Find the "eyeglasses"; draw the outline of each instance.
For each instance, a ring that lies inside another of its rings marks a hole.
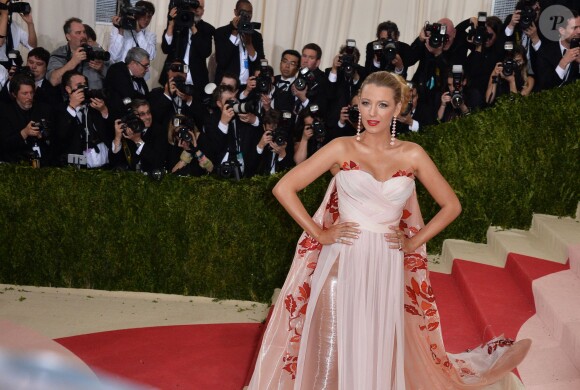
[[[288,59],[283,59],[280,61],[284,64],[285,64],[293,66],[297,66],[299,64],[295,61],[287,60]]]
[[[142,118],[146,116],[150,116],[151,115],[151,111],[150,110],[143,112],[138,112],[137,110],[136,115],[141,118]]]
[[[225,92],[225,91],[233,93],[235,92],[235,88],[233,86],[226,84],[220,84],[219,87],[219,91],[221,92]]]
[[[149,69],[150,67],[150,63],[144,64],[141,63],[137,61],[134,61],[138,64],[145,69]]]

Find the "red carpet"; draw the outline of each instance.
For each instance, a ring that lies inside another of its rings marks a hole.
[[[255,348],[261,335],[261,324],[220,324],[218,325],[201,325],[171,326],[122,330],[97,333],[58,339],[56,341],[72,351],[91,367],[161,389],[241,390],[253,357]]]
[[[59,343],[71,350],[91,367],[163,389],[240,390],[249,380],[264,327],[258,324],[222,324],[208,325],[174,326],[121,330],[57,339]],[[445,345],[449,352],[459,352],[475,346],[503,332],[507,337],[515,338],[520,327],[535,312],[531,286],[533,279],[569,268],[568,266],[520,255],[509,254],[505,269],[455,259],[451,275],[431,273],[431,279],[440,312]]]

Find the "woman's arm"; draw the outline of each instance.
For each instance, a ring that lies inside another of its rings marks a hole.
[[[522,96],[526,96],[530,94],[533,89],[535,82],[535,78],[531,75],[527,75],[525,78],[525,82],[523,87],[520,93]]]
[[[438,212],[417,235],[408,240],[404,240],[403,249],[406,252],[412,252],[438,234],[454,220],[457,218],[461,211],[461,205],[456,195],[453,190],[445,179],[440,173],[431,159],[423,149],[418,145],[413,145],[412,149],[409,153],[411,157],[411,161],[414,161],[415,175],[425,187],[441,208]]]
[[[334,165],[339,163],[340,157],[344,155],[346,140],[336,139],[320,149],[317,153],[294,168],[283,177],[276,185],[273,190],[274,195],[294,220],[309,234],[322,244],[330,244],[336,242],[337,239],[352,238],[357,238],[358,230],[353,227],[358,225],[355,223],[340,223],[324,231],[310,216],[297,195],[297,192],[303,189],[327,171]],[[343,243],[351,243],[345,240]]]

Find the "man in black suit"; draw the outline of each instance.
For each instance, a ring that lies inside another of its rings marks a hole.
[[[51,127],[54,123],[50,106],[34,101],[35,84],[33,79],[25,74],[16,74],[11,81],[9,90],[13,101],[0,103],[0,160],[10,162],[32,161],[36,163],[40,162],[41,166],[52,164],[52,146],[49,140]]]
[[[232,87],[225,85],[219,85],[214,92],[214,99],[219,110],[214,111],[207,119],[203,130],[207,136],[208,148],[207,153],[219,173],[224,164],[239,167],[240,173],[239,177],[251,177],[255,172],[258,160],[257,145],[262,133],[258,118],[253,114],[236,114],[230,103],[236,100],[236,94]]]
[[[195,8],[189,6],[185,9],[171,8],[169,14],[167,27],[164,32],[161,46],[163,53],[167,54],[164,72],[161,72],[159,83],[164,86],[167,80],[167,68],[174,60],[181,60],[188,65],[189,70],[186,76],[186,80],[201,90],[209,81],[207,63],[207,58],[212,54],[212,40],[215,33],[215,28],[210,24],[203,20],[205,0],[199,0],[199,6]]]
[[[372,41],[366,44],[366,54],[365,67],[367,74],[382,70],[386,70],[400,75],[406,79],[410,53],[410,46],[406,43],[399,41],[400,34],[397,24],[391,21],[381,22],[377,27],[376,35],[377,41]],[[380,44],[382,49],[378,56],[374,48],[374,44]],[[391,58],[389,49],[392,47],[387,45],[394,46],[396,54]]]
[[[59,164],[64,166],[68,162],[92,168],[104,167],[108,161],[108,148],[112,139],[112,124],[108,121],[109,115],[108,109],[103,100],[95,97],[87,99],[87,81],[85,75],[73,70],[65,73],[61,79],[68,97],[66,106],[62,106],[58,111],[57,124],[54,133],[58,145],[57,158]]]
[[[124,62],[120,62],[115,64],[110,67],[105,80],[105,86],[108,96],[107,106],[111,108],[111,113],[115,119],[123,115],[125,112],[123,100],[129,98],[132,100],[146,98],[149,93],[149,89],[144,78],[150,67],[150,63],[149,54],[143,49],[136,47],[129,50]]]
[[[228,25],[218,28],[215,32],[215,44],[216,66],[215,83],[219,84],[224,73],[227,72],[238,74],[241,86],[245,86],[250,76],[259,68],[260,60],[265,57],[264,52],[262,35],[257,31],[253,29],[253,25],[244,26],[240,21],[247,22],[251,20],[253,9],[252,4],[247,0],[237,0],[234,12],[234,17]],[[249,31],[245,31],[244,27],[248,27]]]
[[[537,54],[537,82],[540,90],[557,87],[575,82],[579,77],[580,49],[577,42],[580,38],[580,17],[576,11],[572,11],[572,16],[568,18],[563,26],[559,27],[560,39],[558,42],[547,41],[543,42]]]
[[[131,108],[138,120],[127,123],[123,123],[118,118],[115,122],[115,134],[109,156],[110,165],[113,169],[138,171],[147,172],[163,168],[168,141],[167,130],[154,122],[151,112],[149,103],[145,100],[141,99],[134,99],[131,104]]]
[[[293,148],[292,131],[293,123],[291,119],[281,120],[281,113],[275,110],[270,110],[264,114],[263,121],[264,132],[257,145],[258,163],[256,174],[261,175],[268,175],[283,171],[290,168],[293,164]]]
[[[29,51],[26,65],[34,78],[36,87],[34,97],[36,101],[40,101],[46,104],[59,107],[62,102],[62,97],[58,89],[51,84],[46,78],[47,65],[51,54],[45,49],[41,47],[33,48],[30,52]],[[8,81],[4,86],[1,93],[1,100],[9,101],[10,99],[9,87],[10,81]]]
[[[272,96],[271,107],[279,111],[293,111],[295,106],[296,98],[293,93],[292,86],[296,78],[301,60],[300,54],[295,50],[290,49],[283,51],[279,68],[281,74],[274,76],[274,83],[275,89]]]

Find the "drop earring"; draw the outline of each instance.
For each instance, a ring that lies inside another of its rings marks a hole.
[[[394,145],[396,137],[396,116],[394,116],[392,122],[392,127],[390,145],[392,146]]]
[[[360,112],[359,114],[357,128],[356,136],[356,140],[359,141],[360,141],[361,137],[360,136],[362,122],[362,118]]]

